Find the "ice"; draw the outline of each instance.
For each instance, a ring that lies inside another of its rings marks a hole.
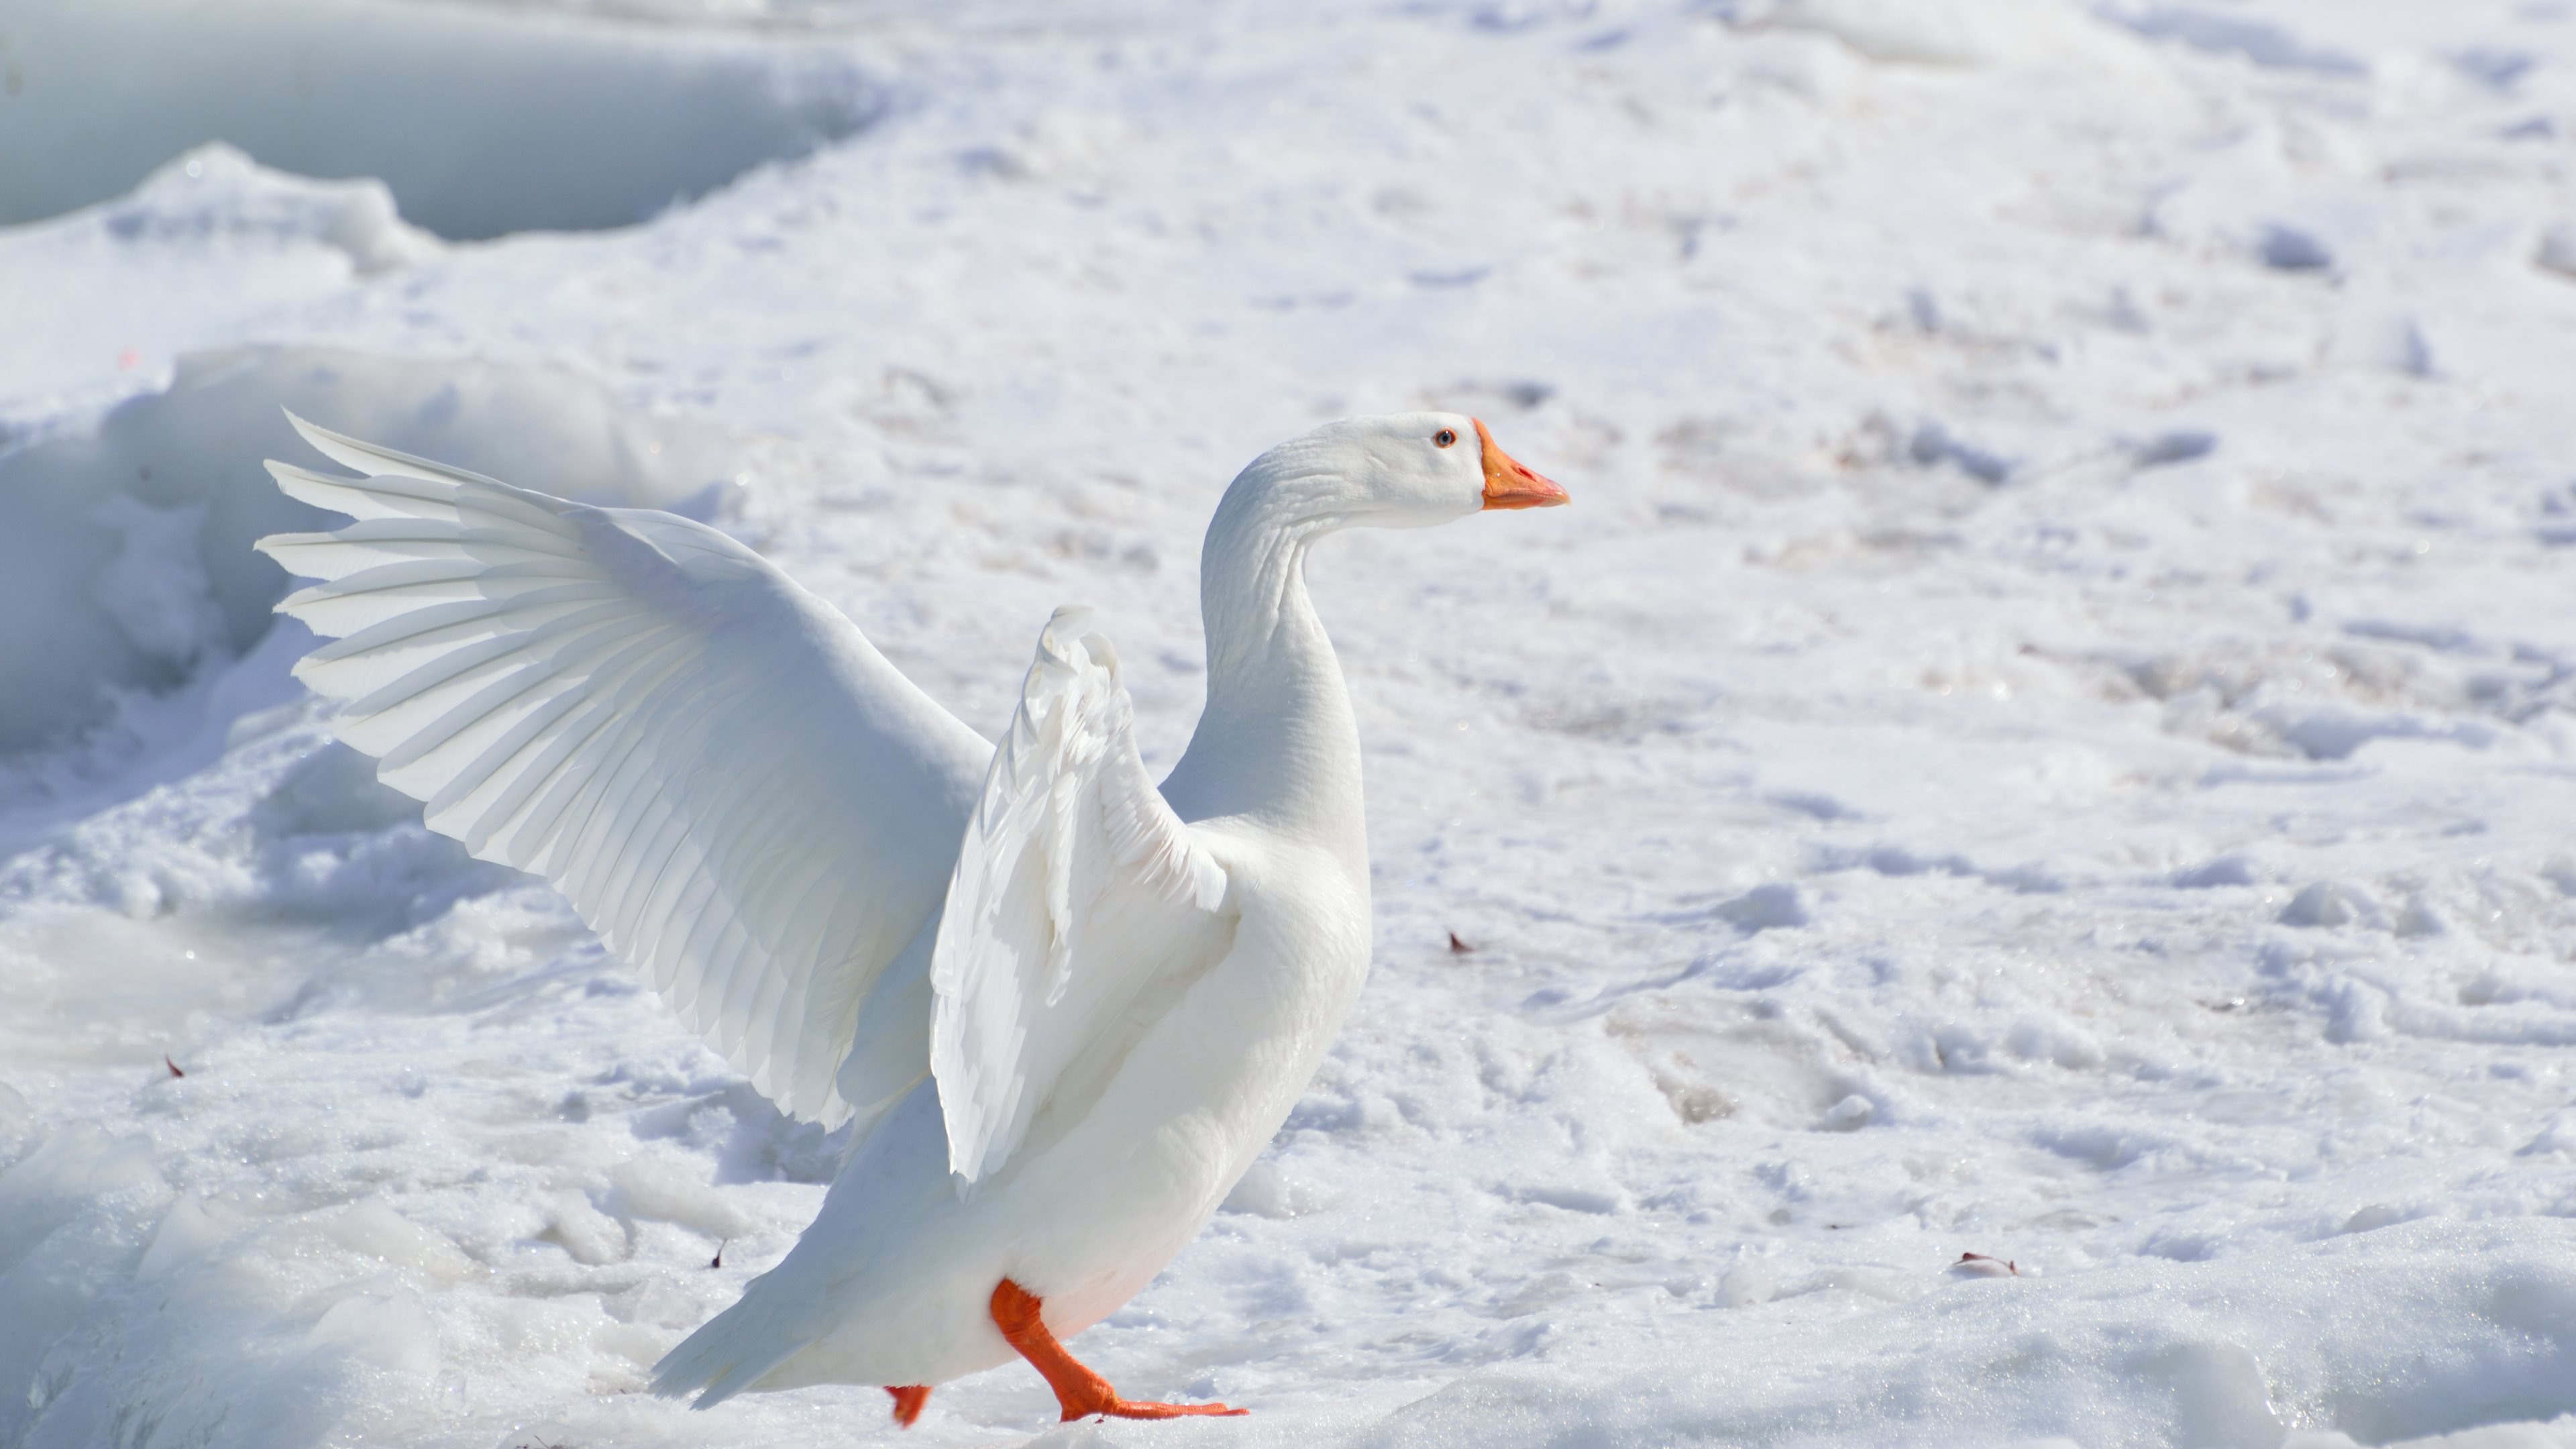
[[[750,32],[513,13],[502,7],[370,4],[365,0],[274,0],[246,9],[211,9],[177,0],[21,0],[8,17],[7,96],[13,143],[0,157],[0,223],[28,221],[114,196],[180,152],[218,138],[271,166],[317,177],[372,177],[388,187],[406,215],[444,237],[479,238],[516,230],[627,226],[765,162],[792,158],[871,125],[890,101],[858,56],[838,47],[782,45]]]
[[[2576,22],[2551,5],[1918,3],[918,6],[622,0],[600,5],[34,3],[0,17],[1,196],[0,704],[0,1446],[895,1443],[875,1387],[746,1396],[700,1416],[644,1393],[650,1363],[781,1256],[816,1209],[842,1141],[784,1118],[699,1044],[541,887],[428,833],[287,675],[308,640],[267,613],[286,581],[246,541],[301,522],[257,461],[313,464],[279,410],[561,494],[684,508],[773,556],[977,728],[998,728],[1049,610],[1086,601],[1120,649],[1151,763],[1173,759],[1199,699],[1196,542],[1232,469],[1320,417],[1431,404],[1472,410],[1576,506],[1326,544],[1311,563],[1366,745],[1379,949],[1365,1002],[1275,1143],[1168,1273],[1074,1346],[1128,1392],[1248,1403],[1240,1421],[1068,1427],[1024,1368],[943,1385],[906,1443],[2527,1446],[2576,1445],[2576,624],[2563,587],[2576,510],[2564,406],[2576,349],[2562,127],[2576,105]]]

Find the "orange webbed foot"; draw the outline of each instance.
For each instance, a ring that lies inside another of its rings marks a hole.
[[[889,1386],[885,1389],[893,1399],[893,1418],[898,1425],[908,1428],[914,1425],[922,1412],[931,1391],[929,1385]]]
[[[1008,1343],[1044,1376],[1059,1399],[1062,1423],[1095,1416],[1135,1419],[1162,1419],[1189,1416],[1242,1416],[1249,1412],[1222,1404],[1184,1404],[1131,1400],[1120,1397],[1107,1381],[1072,1357],[1041,1322],[1042,1301],[1006,1277],[995,1289],[990,1302],[991,1315]]]
[[[1230,1407],[1222,1403],[1182,1404],[1113,1398],[1106,1406],[1087,1411],[1109,1417],[1133,1419],[1163,1419],[1190,1416],[1246,1416],[1249,1410]],[[1064,1416],[1066,1420],[1085,1416],[1068,1410]]]

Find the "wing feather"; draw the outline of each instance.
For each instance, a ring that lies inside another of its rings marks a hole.
[[[991,749],[908,682],[842,617],[725,534],[668,514],[582,506],[290,420],[320,454],[364,476],[346,478],[272,462],[282,491],[356,520],[335,532],[273,535],[258,546],[311,584],[278,606],[328,637],[295,670],[316,691],[342,702],[340,737],[379,759],[379,777],[425,803],[425,821],[478,856],[539,873],[712,1044],[787,1111],[834,1125],[852,1114],[834,1084],[871,987],[936,912]]]
[[[930,1055],[949,1138],[951,1170],[964,1190],[1004,1165],[1067,1083],[1099,1081],[1133,1040],[1112,1027],[1149,988],[1206,970],[1232,941],[1226,873],[1204,841],[1178,819],[1145,774],[1134,740],[1132,708],[1107,639],[1083,632],[1088,610],[1063,609],[1043,633],[1016,712],[968,825],[935,940],[929,975],[935,995]]]

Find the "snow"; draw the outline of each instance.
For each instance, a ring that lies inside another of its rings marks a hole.
[[[784,46],[747,31],[623,24],[470,5],[388,5],[362,0],[267,0],[248,8],[159,0],[17,0],[9,17],[5,86],[13,143],[0,157],[0,222],[28,221],[113,197],[183,148],[219,139],[277,166],[315,177],[374,177],[389,186],[411,219],[445,237],[481,238],[532,228],[589,228],[633,224],[762,162],[795,156],[864,130],[889,108],[890,94],[844,46]]]
[[[1475,412],[1576,506],[1334,542],[1312,570],[1363,716],[1379,946],[1364,1006],[1268,1156],[1153,1288],[1074,1346],[1129,1392],[1248,1404],[1248,1420],[1052,1428],[1052,1398],[1021,1368],[942,1386],[906,1443],[2451,1445],[2576,1445],[2576,627],[2560,583],[2576,527],[2563,398],[2576,366],[2566,128],[2576,122],[2576,13],[2549,4],[1882,0],[926,9],[780,0],[724,6],[33,0],[0,22],[0,115],[50,144],[0,150],[0,631],[0,1445],[895,1443],[876,1388],[796,1390],[694,1414],[641,1392],[648,1364],[782,1254],[817,1206],[838,1142],[778,1117],[529,879],[469,860],[336,744],[286,669],[309,641],[264,613],[285,582],[246,540],[299,522],[256,463],[304,456],[276,409],[560,493],[684,508],[769,552],[977,728],[997,729],[1049,610],[1084,601],[1121,650],[1152,764],[1175,756],[1198,702],[1195,547],[1218,489],[1250,455],[1322,417],[1436,404]]]

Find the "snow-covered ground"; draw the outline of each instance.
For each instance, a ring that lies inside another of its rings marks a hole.
[[[285,582],[246,542],[301,520],[256,464],[302,454],[276,408],[562,493],[683,508],[765,549],[979,729],[999,727],[1047,611],[1086,600],[1127,658],[1152,761],[1176,755],[1199,695],[1194,551],[1214,497],[1242,461],[1323,417],[1434,404],[1475,412],[1578,506],[1335,542],[1314,573],[1363,717],[1378,884],[1378,965],[1359,1016],[1267,1158],[1163,1279],[1075,1346],[1128,1391],[1248,1404],[1248,1420],[1065,1427],[1025,1368],[943,1386],[907,1442],[1207,1445],[2370,1444],[2448,1434],[2455,1449],[2576,1445],[2576,8],[2550,0],[1778,0],[933,7],[822,0],[519,6],[352,0],[0,0],[0,529],[0,1445],[806,1445],[894,1441],[873,1387],[749,1397],[700,1416],[641,1392],[647,1364],[782,1254],[816,1207],[838,1143],[778,1117],[529,879],[468,860],[338,745],[285,669],[310,639],[264,613]]]

